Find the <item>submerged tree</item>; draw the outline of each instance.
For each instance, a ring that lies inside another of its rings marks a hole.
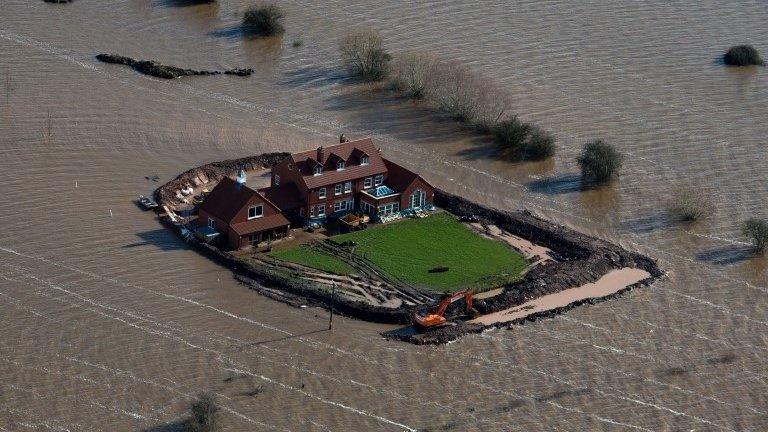
[[[245,12],[242,25],[244,31],[248,34],[258,36],[274,36],[284,33],[284,28],[282,24],[284,13],[280,7],[274,4],[260,4],[249,7]]]
[[[522,122],[515,117],[499,122],[491,128],[491,133],[493,137],[499,153],[503,158],[511,160],[542,160],[554,155],[555,151],[554,140],[554,136],[535,125]]]
[[[670,211],[682,220],[693,222],[707,217],[712,211],[712,204],[708,196],[702,190],[689,187],[683,187],[678,189],[674,192],[670,206]]]
[[[190,405],[190,417],[187,421],[186,428],[186,432],[215,432],[219,430],[218,419],[218,415],[219,409],[215,397],[212,393],[201,393],[195,401]]]
[[[344,64],[349,70],[353,74],[367,81],[380,81],[388,76],[391,56],[383,47],[383,41],[379,32],[374,29],[368,28],[361,28],[349,32],[343,39],[340,46],[341,59]]]
[[[740,45],[738,46],[734,46],[730,48],[723,58],[725,64],[734,66],[764,65],[764,61],[761,58],[757,50],[752,45]]]
[[[610,182],[617,176],[623,162],[623,156],[612,146],[599,139],[585,144],[580,155],[578,156],[577,161],[581,168],[582,180],[589,184],[605,184]]]
[[[404,93],[408,96],[415,99],[421,99],[425,97],[428,85],[431,79],[431,76],[438,62],[434,56],[422,53],[404,53],[395,57],[392,63],[389,83],[391,88]]]
[[[756,252],[763,253],[768,245],[768,224],[765,220],[753,218],[745,221],[742,227],[742,231],[745,236],[749,238]]]

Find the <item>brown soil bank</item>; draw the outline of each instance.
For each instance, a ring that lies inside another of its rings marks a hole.
[[[435,205],[457,216],[471,216],[485,225],[493,225],[508,233],[547,248],[555,260],[533,267],[519,280],[504,286],[500,293],[491,297],[475,300],[474,307],[483,315],[501,312],[540,298],[576,287],[593,284],[612,271],[630,268],[647,272],[648,277],[604,297],[579,299],[567,305],[533,313],[521,318],[490,324],[459,322],[452,325],[424,333],[415,332],[410,328],[384,333],[385,337],[421,344],[438,344],[454,340],[464,334],[478,332],[490,327],[499,327],[553,316],[585,303],[591,304],[615,297],[636,287],[648,285],[663,274],[653,259],[624,249],[614,244],[541,219],[526,211],[508,212],[480,205],[458,196],[439,190],[435,190]],[[191,238],[189,242],[201,253],[225,265],[234,271],[237,279],[264,295],[294,305],[314,305],[328,308],[332,298],[329,290],[302,278],[300,272],[269,268]],[[211,163],[187,171],[156,190],[155,197],[159,204],[174,208],[177,203],[176,191],[194,183],[195,179],[204,178],[214,181],[233,174],[240,168],[251,170],[271,167],[288,155],[284,153],[267,153],[256,156]],[[342,315],[374,322],[398,324],[410,324],[414,305],[389,308],[336,296],[334,310]],[[170,224],[167,218],[160,219]]]
[[[253,73],[253,69],[234,69],[223,71],[213,71],[186,69],[173,66],[163,65],[155,61],[139,60],[114,54],[100,54],[95,57],[100,61],[105,63],[126,65],[143,74],[165,79],[174,79],[184,76],[219,75],[221,74],[243,76],[249,76]]]

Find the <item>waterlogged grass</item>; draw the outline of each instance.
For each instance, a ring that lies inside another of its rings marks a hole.
[[[316,250],[307,245],[301,245],[294,248],[270,253],[269,255],[278,259],[303,265],[330,273],[342,275],[348,275],[354,272],[353,268],[338,258],[331,256]]]
[[[528,264],[524,257],[505,244],[481,237],[446,213],[439,213],[423,219],[410,219],[388,225],[377,225],[366,230],[337,236],[331,239],[338,243],[352,241],[357,243],[354,252],[365,257],[384,272],[395,278],[407,283],[435,290],[448,291],[464,288],[484,289],[493,288],[518,278]],[[448,271],[440,273],[430,273],[429,269],[448,266]]]

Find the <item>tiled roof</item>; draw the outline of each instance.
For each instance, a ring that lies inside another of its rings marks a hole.
[[[421,176],[391,161],[384,159],[384,163],[388,171],[387,184],[389,186],[397,192],[402,192],[415,180]],[[429,185],[429,183],[422,178],[422,180]]]
[[[291,223],[281,214],[276,214],[274,215],[257,218],[244,222],[234,224],[230,226],[237,234],[241,236],[256,232],[289,225]]]
[[[216,186],[206,198],[200,208],[210,214],[220,219],[229,224],[236,215],[254,195],[259,195],[256,191],[244,185],[240,185],[229,177],[224,177]]]
[[[291,182],[276,186],[272,186],[258,190],[265,198],[275,205],[282,211],[290,210],[298,208],[302,206],[301,196],[298,188],[295,183]]]
[[[293,162],[302,175],[303,180],[307,187],[311,189],[384,173],[386,168],[379,152],[370,138],[343,143],[329,147],[323,148],[323,173],[316,176],[313,171],[318,155],[318,150],[313,150],[292,154]],[[336,162],[339,158],[347,161],[344,170],[336,170]],[[360,159],[361,155],[367,155],[370,162],[366,165],[360,165]]]

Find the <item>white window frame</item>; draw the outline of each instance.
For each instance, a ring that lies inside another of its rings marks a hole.
[[[209,217],[207,222],[207,226],[210,228],[215,230],[216,228],[216,220],[210,217]]]
[[[371,188],[373,185],[373,178],[371,177],[366,177],[364,180],[364,188],[369,189],[367,188]]]
[[[344,183],[344,193],[350,193],[352,190],[352,182],[350,181],[348,181]]]
[[[318,165],[314,167],[314,174],[312,175],[318,176],[322,174],[322,167]]]
[[[311,206],[310,209],[310,218],[314,218],[315,216],[315,206]]]
[[[325,204],[322,204],[317,206],[317,216],[320,217],[325,217]]]
[[[264,208],[263,204],[258,204],[248,208],[247,220],[250,220],[258,218],[263,217],[264,213]],[[256,214],[256,210],[257,208],[261,208],[260,214]],[[251,210],[254,210],[254,216],[251,216]]]
[[[341,183],[334,185],[334,195],[340,195],[342,194],[343,186]]]
[[[322,187],[318,189],[318,198],[321,199],[325,199],[326,197],[326,188],[324,187]]]
[[[375,176],[374,183],[375,186],[379,186],[384,183],[383,182],[384,178],[383,174],[380,174]]]
[[[420,189],[416,189],[410,194],[408,203],[410,209],[416,209],[424,207],[426,203],[426,192]],[[418,207],[414,202],[418,193],[419,200]]]
[[[274,185],[276,185],[276,186],[280,184],[280,176],[277,174],[275,174],[274,177]]]
[[[399,204],[398,202],[395,202],[391,203],[385,204],[378,206],[377,211],[378,209],[378,215],[385,215],[383,216],[394,214],[399,212],[400,211]]]
[[[336,165],[337,171],[344,170],[345,166],[345,162],[343,161],[338,161]]]
[[[367,155],[362,155],[361,158],[360,164],[363,165],[368,165],[369,163],[369,156]]]

